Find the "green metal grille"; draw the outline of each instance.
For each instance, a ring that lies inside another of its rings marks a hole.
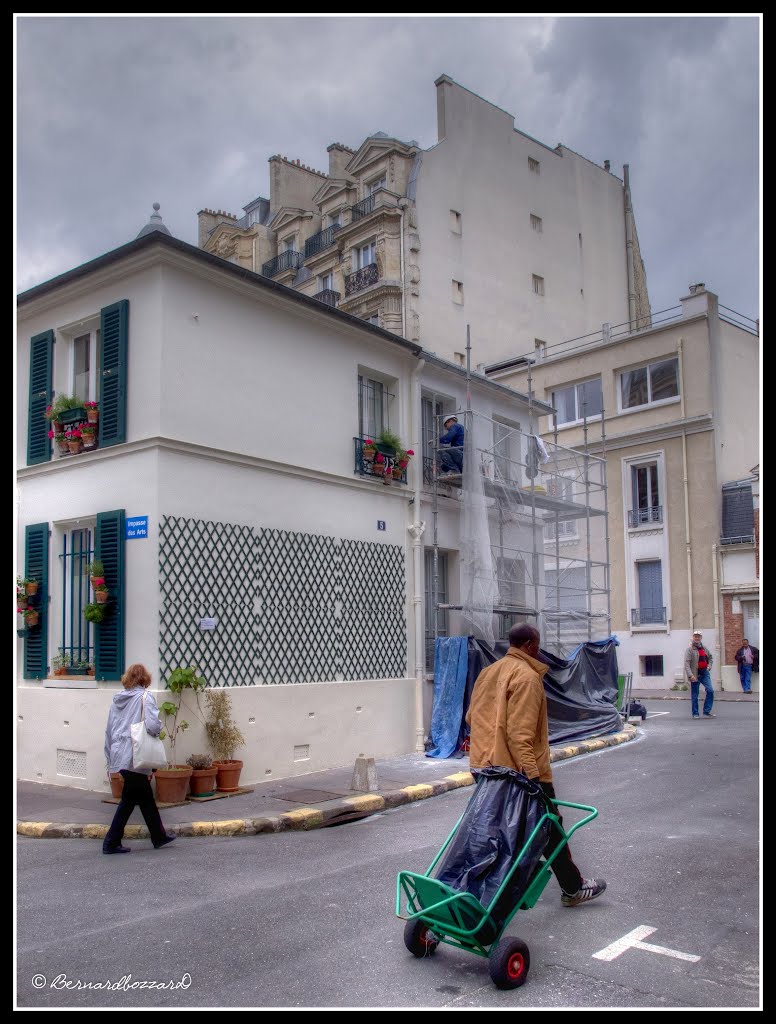
[[[162,605],[160,615],[160,665],[163,679],[178,665],[195,664],[212,686],[294,683],[348,679],[391,678],[406,675],[405,572],[403,551],[399,546],[351,541],[305,533],[248,527],[167,516],[161,520],[159,558]],[[218,624],[213,631],[202,631],[200,620],[214,617]]]

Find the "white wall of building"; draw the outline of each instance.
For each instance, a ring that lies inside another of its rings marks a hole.
[[[533,349],[535,337],[551,343],[599,329],[603,322],[620,323],[628,319],[623,186],[618,178],[569,150],[555,151],[514,129],[514,117],[452,82],[437,87],[444,90],[444,139],[424,153],[417,181],[420,287],[415,305],[419,313],[424,347],[447,356],[464,351],[467,324],[471,324],[473,366]],[[464,304],[452,301],[452,279],[463,282]],[[533,294],[533,274],[545,278],[545,297]],[[461,213],[461,234],[451,231],[451,209]],[[530,214],[542,217],[542,233],[532,230]],[[528,157],[540,161],[539,175],[528,169]]]

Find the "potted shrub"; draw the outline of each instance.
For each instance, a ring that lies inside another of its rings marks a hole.
[[[98,404],[97,402],[88,401],[83,403],[84,409],[85,409],[88,423],[95,424],[98,422],[99,413]]]
[[[107,614],[104,605],[93,603],[89,603],[84,608],[83,613],[86,620],[96,625],[102,622]]]
[[[215,756],[213,763],[218,768],[217,783],[218,790],[224,792],[236,792],[239,788],[239,780],[243,762],[234,758],[234,754],[237,748],[245,744],[245,739],[232,718],[231,695],[224,689],[212,689],[204,693],[208,711],[205,726],[208,741]]]
[[[16,581],[16,597],[17,611],[23,613],[27,606],[27,598],[25,580],[23,576],[17,576]]]
[[[28,578],[23,580],[24,587],[26,596],[33,596],[37,594],[38,588],[38,581],[33,578]]]
[[[24,612],[24,618],[25,624],[28,629],[38,625],[39,615],[38,609],[28,605]]]
[[[109,598],[109,590],[103,578],[98,578],[98,582],[94,586],[94,593],[96,604],[106,604]]]
[[[69,397],[59,393],[51,405],[47,407],[44,415],[55,432],[62,432],[62,415],[71,409]]]
[[[394,433],[386,428],[380,433],[376,447],[378,452],[391,458],[395,456],[398,450],[402,449],[402,443],[399,437]]]
[[[70,450],[67,438],[64,431],[60,428],[58,429],[51,429],[48,433],[49,438],[54,440],[57,446],[58,453],[61,455],[70,455]]]
[[[52,659],[52,663],[54,671],[54,675],[58,677],[66,675],[70,664],[70,655],[66,652],[60,649],[60,653]]]
[[[96,559],[87,564],[86,571],[89,574],[92,587],[94,587],[96,583],[100,581],[104,582],[104,565],[102,561]]]
[[[216,790],[216,782],[218,770],[217,766],[213,765],[212,758],[206,754],[193,754],[188,758],[186,763],[192,767],[192,773],[190,779],[190,796],[195,797],[205,797],[214,795]]]
[[[74,395],[72,396],[59,396],[62,400],[61,410],[57,417],[60,424],[64,426],[85,421],[87,418],[83,400],[79,397]],[[57,408],[57,401],[55,401],[54,408]]]
[[[196,667],[175,668],[167,679],[167,687],[175,696],[175,700],[164,701],[159,707],[160,714],[164,715],[165,725],[160,737],[169,739],[170,754],[167,768],[155,771],[157,799],[163,803],[179,803],[184,802],[193,768],[187,764],[178,764],[176,760],[176,744],[178,735],[188,729],[189,723],[180,717],[184,690],[191,690],[196,694],[206,686],[206,681],[198,675]]]

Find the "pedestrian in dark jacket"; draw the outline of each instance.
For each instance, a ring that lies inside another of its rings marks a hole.
[[[751,692],[751,674],[759,671],[759,649],[749,645],[748,639],[744,638],[742,647],[737,650],[735,656],[743,692],[747,693]]]
[[[130,726],[143,716],[149,734],[159,737],[161,726],[156,701],[152,693],[148,692],[152,676],[142,664],[132,664],[122,678],[123,690],[114,695],[107,722],[104,751],[109,773],[120,773],[124,781],[121,799],[110,827],[103,841],[103,853],[108,854],[131,852],[131,848],[122,845],[124,830],[130,815],[136,806],[140,808],[154,846],[158,849],[172,842],[176,836],[167,834],[162,823],[150,784],[150,769],[134,769]]]

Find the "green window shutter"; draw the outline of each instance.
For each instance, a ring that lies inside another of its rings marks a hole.
[[[106,582],[110,593],[106,616],[95,628],[95,675],[98,679],[119,680],[124,672],[125,646],[125,512],[123,509],[98,514],[96,523],[95,558],[103,562]]]
[[[47,656],[48,652],[47,636],[48,620],[48,575],[49,529],[48,522],[27,526],[25,530],[25,577],[38,580],[38,589],[36,597],[29,600],[39,611],[38,625],[32,628],[30,634],[24,639],[24,679],[45,679],[48,672]]]
[[[126,442],[126,407],[128,330],[129,300],[122,300],[114,304],[101,309],[100,346],[99,364],[101,371],[99,430],[99,448]]]
[[[48,434],[50,426],[44,412],[52,399],[52,374],[54,335],[53,329],[31,337],[30,351],[27,464],[32,465],[50,461],[52,448]]]

